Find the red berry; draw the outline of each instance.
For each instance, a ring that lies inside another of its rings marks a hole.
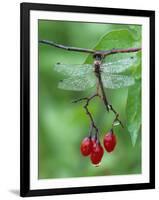
[[[92,151],[91,156],[90,156],[92,164],[96,164],[95,165],[99,164],[103,156],[104,152],[103,148],[98,141],[96,144],[94,144]]]
[[[92,141],[90,137],[85,137],[87,138],[84,138],[81,144],[80,149],[83,156],[87,156],[90,155],[91,151],[92,152],[93,145]]]
[[[116,137],[114,133],[112,132],[114,131],[112,131],[108,132],[105,136],[103,141],[104,145],[104,146],[107,152],[112,152],[114,149],[116,145]]]

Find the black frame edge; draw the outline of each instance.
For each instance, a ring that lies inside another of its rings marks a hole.
[[[70,188],[49,189],[31,190],[28,192],[26,196],[28,197],[37,196],[44,196],[57,195],[61,195],[78,194],[90,193],[113,192],[126,191],[139,190],[154,189],[154,187],[152,184],[148,183],[143,183],[139,184],[129,184],[117,185],[99,186],[84,187]]]
[[[25,195],[26,197],[29,192],[30,188],[30,138],[29,133],[30,125],[29,118],[30,120],[29,113],[30,109],[29,102],[30,97],[29,74],[29,22],[29,9],[27,9],[26,4],[20,4],[20,26],[21,24],[20,31],[20,85],[20,136],[20,196],[24,197]]]
[[[149,75],[150,79],[150,131],[149,129],[150,135],[150,182],[152,185],[154,189],[155,187],[155,11],[153,11],[151,12],[150,21],[150,77]]]
[[[22,5],[28,9],[33,10],[45,10],[50,11],[73,12],[78,12],[80,13],[82,9],[82,13],[92,13],[99,14],[97,13],[104,14],[116,14],[117,12],[117,15],[124,15],[139,16],[143,16],[143,17],[152,15],[154,11],[152,10],[145,10],[133,9],[117,8],[103,7],[83,6],[71,5],[53,4],[37,3],[33,3],[23,2]]]

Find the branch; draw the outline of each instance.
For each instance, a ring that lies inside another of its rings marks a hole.
[[[141,48],[128,48],[126,49],[114,49],[106,51],[104,52],[103,50],[103,55],[106,56],[112,54],[121,53],[125,53],[136,52],[141,50]]]
[[[52,46],[66,50],[70,51],[74,51],[88,53],[94,53],[95,51],[96,50],[82,48],[74,47],[65,46],[60,44],[58,44],[52,41],[44,40],[39,40],[39,44],[40,43]]]
[[[99,54],[103,56],[104,57],[111,54],[119,53],[123,53],[136,52],[141,50],[141,48],[135,48],[119,49],[103,50],[97,50],[89,49],[74,47],[67,46],[55,43],[56,42],[45,40],[39,40],[39,43],[48,45],[63,49],[65,50],[72,51],[87,53],[91,53],[95,55],[99,55]]]

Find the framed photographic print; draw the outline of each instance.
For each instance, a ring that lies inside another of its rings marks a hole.
[[[21,8],[21,169],[20,192],[21,196],[52,195],[62,194],[85,193],[128,190],[149,189],[155,188],[155,59],[155,11],[95,7],[22,3]]]

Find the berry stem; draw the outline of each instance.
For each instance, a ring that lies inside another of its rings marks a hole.
[[[89,134],[89,138],[91,138],[92,137],[93,127],[91,123],[90,125]]]
[[[118,121],[122,128],[124,128],[124,126],[122,122],[119,118],[119,113],[114,109],[112,105],[109,104],[109,108],[115,115],[115,117],[112,123],[112,129],[113,129],[115,121]]]
[[[83,107],[84,108],[87,115],[88,115],[91,122],[91,127],[90,129],[91,133],[94,127],[95,130],[97,139],[98,139],[98,135],[99,131],[96,125],[92,115],[88,108],[90,101],[97,96],[99,95],[97,93],[89,97],[84,97],[73,101],[72,103],[75,103],[85,100],[86,102]]]

